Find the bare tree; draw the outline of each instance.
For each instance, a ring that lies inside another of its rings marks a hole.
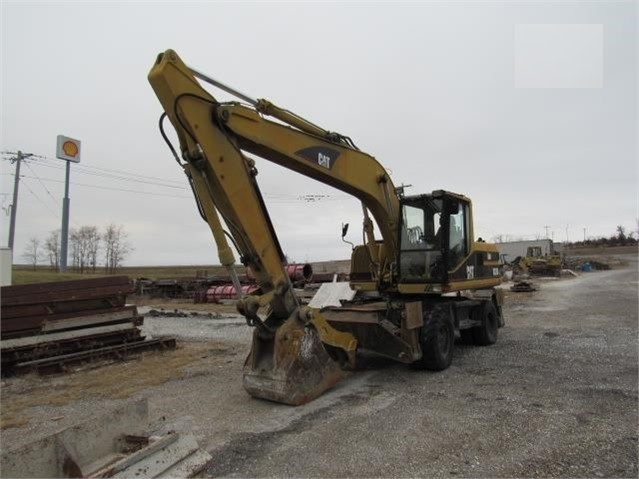
[[[97,262],[99,251],[100,250],[101,236],[99,232],[97,227],[93,226],[94,227],[88,227],[84,230],[84,234],[87,244],[87,248],[86,252],[87,256],[87,264],[91,269],[92,273],[96,273]]]
[[[97,227],[93,226],[83,226],[78,229],[73,229],[70,234],[70,247],[73,267],[82,274],[90,271],[95,272],[97,265],[97,261],[100,245],[100,235]]]
[[[45,254],[46,254],[49,260],[50,266],[52,271],[58,271],[60,262],[60,229],[51,231],[49,235],[46,239],[44,245]]]
[[[627,240],[626,232],[625,231],[625,227],[621,225],[618,225],[616,229],[617,233],[617,235],[616,239],[617,239],[619,244],[623,246],[624,245],[626,244]]]
[[[69,233],[69,251],[71,258],[71,264],[72,268],[78,272],[82,273],[82,242],[80,237],[80,233],[78,229],[71,229]]]
[[[37,268],[37,265],[41,258],[40,240],[34,237],[28,241],[22,254],[22,257],[32,265],[34,272]]]
[[[122,263],[128,254],[133,249],[127,240],[128,235],[124,230],[122,225],[109,224],[106,228],[102,236],[102,240],[104,244],[105,265],[105,269],[108,274],[114,274],[119,267],[121,267]]]

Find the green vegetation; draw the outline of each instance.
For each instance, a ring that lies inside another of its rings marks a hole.
[[[98,277],[101,275],[83,275],[76,273],[61,273],[53,272],[46,268],[38,269],[34,271],[31,266],[14,266],[12,274],[12,285],[46,282],[72,280],[79,279],[83,279],[91,277]]]
[[[206,265],[204,266],[176,266],[120,267],[115,274],[120,275],[126,275],[133,279],[137,278],[158,279],[193,278],[199,275],[212,275],[224,272],[224,267],[217,265]],[[52,271],[49,267],[39,266],[34,270],[31,265],[14,265],[13,270],[12,285],[57,281],[93,278],[107,276],[103,273],[95,274],[82,274],[73,272],[59,273]]]

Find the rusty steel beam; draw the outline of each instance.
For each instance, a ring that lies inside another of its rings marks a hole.
[[[51,291],[34,294],[10,296],[8,297],[2,296],[3,304],[8,306],[17,305],[64,302],[69,302],[108,297],[120,298],[124,299],[126,295],[133,292],[128,286],[124,287],[121,285],[113,285],[109,286],[103,286],[91,288],[59,291]]]
[[[143,318],[138,315],[136,306],[122,307],[120,311],[114,312],[100,312],[96,314],[88,314],[80,316],[76,316],[67,318],[55,318],[47,317],[42,326],[42,332],[59,331],[79,328],[96,327],[94,326],[116,324],[122,322],[130,322],[136,325],[140,325]]]
[[[146,341],[138,327],[143,321],[135,306],[125,306],[126,295],[134,291],[133,282],[125,276],[3,287],[0,323],[1,341],[0,340],[2,374],[10,374],[17,371],[55,367],[61,367],[69,362],[107,355],[121,356],[129,351],[161,347],[174,347],[176,341],[166,340]]]
[[[138,353],[149,350],[158,349],[174,349],[176,345],[175,337],[135,342],[103,347],[95,349],[41,359],[26,361],[16,364],[14,368],[15,372],[20,373],[32,371],[45,372],[53,370],[64,371],[68,365],[89,360],[110,358],[121,359],[132,353]]]
[[[138,321],[141,325],[142,319],[137,312],[137,307],[133,306],[124,306],[112,308],[86,308],[86,304],[82,303],[82,310],[62,313],[54,313],[58,308],[48,308],[44,305],[25,306],[24,310],[12,309],[22,307],[16,307],[8,308],[10,313],[5,316],[5,307],[2,311],[3,315],[0,322],[1,339],[7,339],[13,337],[41,332],[45,324],[54,324],[60,321],[76,319],[81,322],[83,318],[91,318],[97,315],[103,318],[105,322],[111,322],[113,315],[117,315],[125,313],[132,317],[138,318]],[[28,313],[22,315],[19,313]]]
[[[124,293],[128,293],[133,292],[133,284],[129,277],[120,275],[107,277],[65,281],[60,281],[8,286],[4,286],[0,288],[0,294],[2,295],[3,301],[8,298],[12,298],[18,296],[32,296],[36,297],[43,293],[69,291],[115,286],[121,286]]]
[[[112,312],[124,308],[126,301],[126,294],[133,291],[133,282],[126,276],[111,277],[42,283],[2,287],[0,291],[2,297],[0,321],[0,332],[2,339],[24,335],[30,335],[39,332],[45,322],[74,317],[82,317],[102,313]]]
[[[106,297],[86,300],[33,304],[13,305],[2,305],[2,320],[10,318],[17,318],[35,316],[43,316],[69,314],[82,314],[87,311],[102,310],[107,310],[115,308],[123,308],[127,299],[123,296],[121,297]]]
[[[75,340],[106,333],[124,332],[136,329],[135,324],[130,321],[122,323],[105,325],[100,324],[90,328],[78,328],[65,331],[57,331],[31,336],[26,336],[10,339],[0,341],[3,352],[10,349],[23,346],[32,346],[39,347],[51,343],[56,343],[68,340]]]
[[[15,373],[15,366],[17,363],[79,352],[109,346],[138,343],[145,340],[145,336],[141,336],[141,331],[137,328],[124,331],[118,331],[99,334],[88,334],[84,337],[72,338],[57,341],[53,341],[38,345],[28,345],[10,348],[2,348],[1,365],[2,363],[2,375],[10,375]]]

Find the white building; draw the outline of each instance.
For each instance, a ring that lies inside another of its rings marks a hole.
[[[528,247],[535,246],[541,247],[542,255],[549,255],[559,253],[559,249],[554,245],[552,239],[542,239],[538,240],[530,240],[499,243],[496,244],[499,251],[500,255],[506,262],[510,262],[519,256],[526,256],[527,250]]]

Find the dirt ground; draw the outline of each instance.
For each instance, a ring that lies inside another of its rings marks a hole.
[[[453,367],[439,373],[415,371],[403,365],[370,357],[359,358],[359,370],[325,395],[305,406],[291,407],[250,398],[241,387],[242,365],[250,344],[251,329],[229,309],[207,316],[180,318],[146,317],[144,329],[148,336],[177,335],[180,347],[173,352],[149,353],[126,362],[85,368],[71,374],[45,377],[29,376],[3,379],[0,392],[3,448],[12,449],[104,410],[134,399],[149,398],[152,432],[191,431],[214,458],[206,473],[214,477],[638,477],[638,271],[636,255],[624,255],[625,268],[581,274],[578,278],[539,281],[540,290],[533,293],[508,293],[504,310],[507,326],[499,331],[499,343],[485,348],[456,345]]]

